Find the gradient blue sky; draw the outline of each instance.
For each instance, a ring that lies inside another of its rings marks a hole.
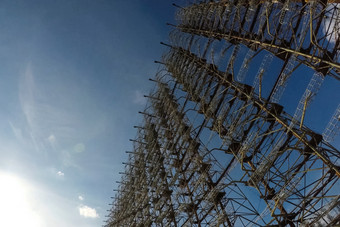
[[[124,170],[121,162],[126,159],[125,150],[131,150],[131,145],[128,139],[134,137],[135,132],[133,128],[139,121],[138,111],[143,109],[145,102],[143,98],[153,84],[147,80],[154,75],[158,66],[152,61],[159,60],[164,49],[158,42],[167,40],[169,28],[165,23],[172,22],[175,9],[170,3],[179,1],[137,0],[98,0],[94,1],[78,0],[45,1],[5,0],[0,3],[0,144],[0,176],[2,185],[7,185],[0,193],[4,193],[13,203],[19,220],[12,220],[12,226],[19,226],[25,219],[27,224],[34,225],[29,217],[24,218],[22,213],[35,218],[36,226],[60,227],[75,226],[101,226],[114,193],[115,181],[120,179],[118,172]],[[0,210],[10,217],[14,211],[2,203]],[[0,221],[1,226],[7,225],[6,221]],[[17,190],[12,187],[22,188]]]
[[[80,226],[84,227],[101,226],[112,201],[110,197],[114,195],[113,188],[117,188],[115,181],[120,179],[118,172],[123,171],[122,163],[127,157],[124,151],[132,149],[128,139],[134,137],[135,133],[133,126],[140,122],[138,111],[143,109],[145,102],[142,95],[147,93],[153,84],[147,80],[156,73],[158,65],[152,62],[160,59],[164,49],[158,42],[162,41],[167,42],[169,29],[165,22],[173,22],[174,7],[170,4],[174,2],[180,4],[185,1],[143,0],[65,0],[53,1],[1,0],[0,7],[0,156],[0,200],[8,203],[0,202],[0,213],[8,218],[0,221],[0,226],[4,226],[8,220],[15,226],[25,225],[57,227]],[[339,82],[327,77],[319,96],[312,105],[306,119],[307,124],[321,133],[335,109],[340,99],[338,88]],[[301,69],[298,76],[293,77],[283,97],[283,103],[293,103],[285,109],[292,114],[308,82],[313,72]]]

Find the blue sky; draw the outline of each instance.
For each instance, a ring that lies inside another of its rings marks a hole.
[[[152,61],[159,60],[164,49],[158,42],[167,40],[169,28],[165,23],[173,21],[173,14],[175,10],[170,1],[144,0],[54,1],[10,1],[0,2],[0,107],[0,176],[2,183],[7,185],[0,193],[7,194],[8,201],[14,201],[16,210],[8,208],[9,204],[3,204],[1,210],[9,217],[26,213],[28,217],[16,221],[12,219],[10,226],[21,226],[22,222],[34,226],[100,226],[108,213],[110,198],[114,193],[115,181],[120,179],[118,172],[123,170],[122,162],[127,158],[124,151],[132,148],[128,139],[134,137],[135,133],[133,126],[139,123],[138,111],[143,109],[145,102],[142,95],[147,93],[153,84],[147,80],[155,74],[158,66]],[[2,221],[1,226],[8,225],[7,220]]]
[[[158,42],[162,41],[167,42],[170,27],[166,26],[165,22],[173,22],[175,7],[171,6],[172,1],[179,4],[185,1],[135,0],[100,0],[96,1],[74,0],[47,1],[3,0],[0,4],[0,133],[0,180],[5,186],[0,188],[0,199],[9,203],[0,203],[0,213],[5,212],[6,220],[0,220],[0,226],[22,226],[22,222],[29,226],[67,227],[72,226],[100,226],[108,213],[110,197],[114,195],[113,189],[118,187],[115,182],[120,179],[118,172],[123,171],[122,161],[126,160],[127,156],[124,151],[132,149],[129,141],[135,134],[133,127],[141,121],[138,112],[146,105],[142,94],[147,94],[153,84],[147,80],[155,75],[158,66],[152,62],[160,59],[164,49]],[[339,82],[327,77],[318,97],[312,105],[306,119],[306,124],[321,133],[335,109],[340,98],[337,86]],[[281,101],[288,104],[293,98],[295,102],[284,109],[292,115],[299,99],[312,74],[305,69],[297,76],[293,76]],[[316,123],[314,119],[322,119]]]

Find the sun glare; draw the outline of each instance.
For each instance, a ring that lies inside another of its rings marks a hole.
[[[31,227],[41,227],[40,217],[34,212],[34,205],[30,199],[29,187],[25,183],[17,177],[9,174],[0,173],[0,183],[1,181],[0,190],[0,213],[1,217],[0,220],[0,226],[9,227],[20,227],[24,226]]]

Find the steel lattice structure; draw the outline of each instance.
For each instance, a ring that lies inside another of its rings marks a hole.
[[[142,112],[143,122],[137,129],[137,135],[133,141],[133,150],[129,152],[129,157],[110,211],[106,226],[332,226],[340,223],[340,169],[339,164],[340,152],[330,144],[340,130],[340,104],[337,108],[322,136],[304,125],[306,110],[313,100],[325,78],[330,77],[340,80],[340,12],[335,4],[325,1],[235,1],[222,0],[199,2],[178,9],[176,16],[178,23],[170,34],[170,44],[164,44],[168,50],[160,62],[161,68],[153,80],[155,87],[148,97],[146,109]],[[291,74],[300,67],[310,67],[314,73],[293,115],[288,114],[280,103]],[[266,94],[264,85],[268,74],[274,74],[271,64],[273,60],[280,61],[280,68],[275,75],[277,79]],[[254,77],[251,85],[245,82],[246,77]],[[259,61],[257,65],[250,66],[253,61]]]

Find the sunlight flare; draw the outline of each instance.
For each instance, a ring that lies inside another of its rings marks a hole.
[[[40,217],[38,215],[34,210],[34,204],[32,204],[32,200],[30,198],[29,187],[25,183],[17,177],[13,175],[5,173],[0,173],[0,180],[1,184],[0,191],[0,214],[2,218],[0,218],[0,226],[13,227],[25,226],[38,227],[42,226]]]

